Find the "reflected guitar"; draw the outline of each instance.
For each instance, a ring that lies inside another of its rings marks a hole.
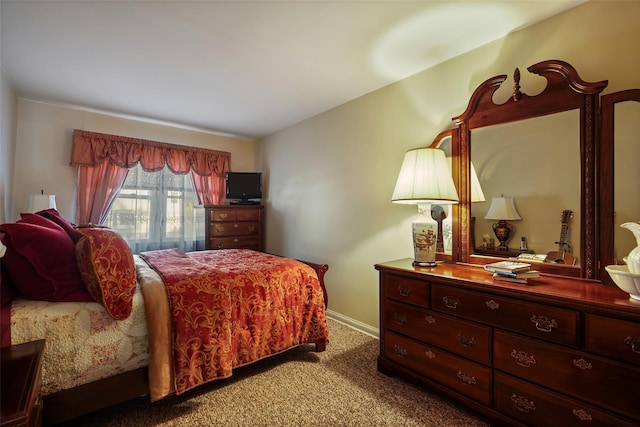
[[[573,212],[570,210],[563,210],[561,217],[561,228],[560,239],[557,243],[558,247],[557,251],[552,251],[547,254],[545,261],[546,262],[569,265],[574,265],[576,261],[574,256],[567,251],[568,244],[566,243],[566,239],[568,231],[569,223],[573,216]]]

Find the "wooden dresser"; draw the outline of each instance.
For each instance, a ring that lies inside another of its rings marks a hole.
[[[479,267],[444,263],[432,268],[413,267],[411,258],[376,265],[380,278],[380,353],[377,370],[388,375],[399,374],[420,382],[451,397],[505,425],[620,426],[640,426],[640,302],[629,301],[627,294],[617,288],[576,279],[547,276],[530,281],[528,285],[494,282],[490,274]]]
[[[40,392],[41,380],[42,361],[45,345],[45,340],[37,340],[0,349],[0,376],[1,400],[0,426],[5,427],[22,426],[35,427],[42,425],[42,400]]]
[[[258,251],[263,251],[263,206],[259,205],[239,206],[241,205],[226,205],[222,206],[205,206],[206,230],[205,234],[206,240],[205,249],[224,249],[239,248],[252,249]]]

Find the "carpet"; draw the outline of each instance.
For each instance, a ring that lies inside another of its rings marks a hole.
[[[482,416],[451,400],[427,389],[394,377],[387,377],[376,370],[376,359],[379,352],[379,340],[329,318],[330,341],[325,352],[315,353],[312,345],[301,346],[235,370],[233,377],[203,385],[180,396],[173,396],[154,403],[143,397],[64,423],[63,427],[80,426],[116,426],[120,427],[167,426],[280,426],[439,426],[490,426],[490,422]]]

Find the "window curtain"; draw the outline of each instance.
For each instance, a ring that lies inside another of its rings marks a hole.
[[[78,192],[76,206],[76,224],[102,224],[110,207],[127,175],[127,170],[139,163],[145,171],[159,171],[166,165],[173,173],[180,174],[189,173],[192,179],[201,204],[221,204],[224,199],[224,174],[230,170],[230,153],[226,152],[178,145],[127,137],[85,131],[76,129],[73,133],[71,160],[70,165],[79,167],[78,178]]]

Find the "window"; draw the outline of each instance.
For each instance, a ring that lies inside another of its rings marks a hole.
[[[161,171],[147,172],[139,164],[131,168],[120,191],[107,215],[104,225],[117,231],[123,235],[135,253],[151,250],[171,248],[178,248],[186,252],[204,248],[204,209],[197,204],[197,196],[190,175],[174,174],[166,165]]]

